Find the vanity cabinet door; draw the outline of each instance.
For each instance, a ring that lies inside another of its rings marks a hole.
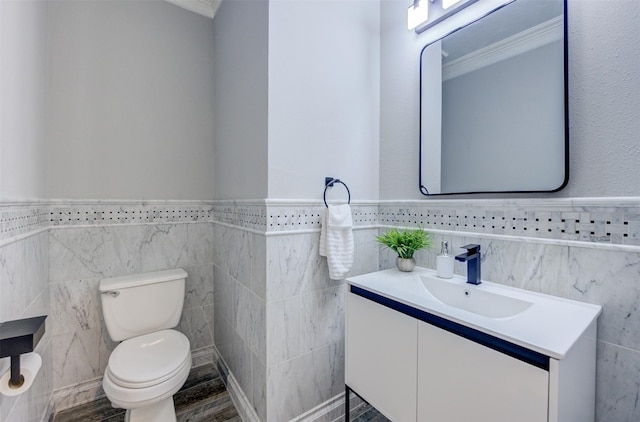
[[[547,422],[549,373],[544,370],[426,323],[418,322],[418,421],[425,422],[437,421],[458,422],[478,421],[483,422]]]
[[[417,343],[417,320],[354,294],[348,292],[346,314],[346,384],[392,421],[416,421]]]

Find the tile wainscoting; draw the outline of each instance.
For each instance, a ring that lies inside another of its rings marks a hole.
[[[48,241],[49,233],[36,225],[29,234],[26,230],[17,237],[0,237],[0,322],[8,321],[42,315],[50,315],[50,306],[48,280]],[[43,415],[48,414],[53,382],[53,370],[52,361],[53,351],[50,319],[46,320],[46,331],[34,351],[42,356],[42,366],[31,388],[23,394],[11,397],[0,394],[0,421],[28,422],[39,421]],[[0,359],[0,369],[9,368],[9,358]],[[20,220],[20,224],[25,224],[26,220]]]
[[[603,309],[598,325],[597,389],[596,412],[598,422],[640,420],[640,406],[635,399],[640,393],[640,384],[624,374],[640,369],[640,317],[638,307],[640,298],[640,198],[577,198],[567,199],[384,201],[353,206],[357,254],[355,274],[393,267],[395,257],[386,250],[377,248],[372,235],[390,226],[407,227],[421,226],[433,233],[435,246],[448,239],[454,250],[467,243],[481,243],[483,248],[483,274],[485,279],[526,289],[602,305]],[[334,371],[336,359],[341,370],[343,356],[334,356],[328,348],[320,359],[325,364],[327,379],[318,379],[305,371],[306,365],[315,365],[314,356],[322,353],[322,348],[334,344],[342,351],[342,321],[331,316],[341,314],[343,283],[333,284],[326,274],[326,264],[316,253],[321,205],[268,201],[266,208],[267,268],[266,295],[267,319],[267,420],[288,420],[320,404],[332,391],[339,395],[334,377],[343,375]],[[438,247],[417,254],[418,265],[434,268]],[[467,267],[456,262],[456,273],[464,275]],[[285,380],[294,387],[289,391],[280,387]],[[316,415],[323,413],[316,411],[314,420],[326,420]]]
[[[216,249],[214,286],[215,345],[256,414],[249,419],[285,421],[292,419],[329,400],[343,392],[344,368],[344,323],[343,314],[345,283],[329,279],[326,261],[318,253],[320,218],[324,206],[317,201],[268,201],[261,203],[214,203],[214,245],[225,245]],[[368,240],[378,231],[374,220],[367,223],[355,220],[356,262],[352,272],[363,273],[377,270],[377,246]],[[366,213],[375,220],[377,204],[354,205],[353,214]]]
[[[63,201],[0,204],[0,321],[42,313],[49,314],[47,334],[39,346],[44,361],[42,382],[17,400],[0,397],[0,419],[36,421],[44,414],[54,392],[77,392],[81,386],[97,385],[113,345],[103,329],[96,284],[101,277],[182,266],[190,275],[181,329],[189,335],[195,353],[208,351],[216,346],[251,417],[260,420],[333,420],[343,389],[343,331],[344,281],[330,281],[325,261],[317,252],[321,213],[325,206],[319,201],[261,200],[255,201]],[[353,275],[393,267],[395,258],[377,245],[372,237],[384,228],[421,226],[433,233],[436,246],[443,238],[449,241],[454,252],[465,243],[477,242],[483,244],[483,278],[527,289],[603,305],[598,327],[597,420],[601,422],[640,420],[640,405],[634,400],[640,393],[638,381],[626,374],[640,370],[640,284],[640,198],[372,201],[352,203],[356,254]],[[417,254],[418,265],[434,268],[437,248]],[[456,273],[464,274],[465,266],[456,262]],[[71,405],[57,394],[55,402]]]
[[[46,420],[51,412],[89,401],[101,394],[100,381],[110,353],[116,344],[110,340],[103,323],[97,287],[101,278],[178,267],[184,268],[188,273],[184,311],[178,328],[188,336],[194,357],[200,363],[213,361],[213,230],[211,222],[212,204],[200,201],[111,202],[107,201],[41,201],[33,203],[0,203],[0,322],[38,314],[47,314],[46,334],[39,344],[44,363],[40,379],[26,394],[12,398],[0,397],[0,420],[32,422]]]
[[[64,389],[102,377],[110,354],[117,344],[110,339],[103,321],[98,286],[101,278],[179,267],[184,268],[188,274],[183,313],[178,329],[188,336],[193,351],[213,347],[213,297],[212,232],[211,223],[193,223],[157,223],[141,225],[129,224],[109,226],[52,228],[49,237],[49,285],[51,300],[51,313],[49,329],[53,337],[54,390]]]

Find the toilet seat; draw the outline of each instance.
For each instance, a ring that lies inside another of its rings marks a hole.
[[[166,381],[180,372],[187,360],[191,359],[189,341],[185,335],[175,330],[162,330],[126,340],[117,346],[110,356],[107,368],[111,380],[116,384],[122,387],[136,389],[150,387]]]
[[[111,355],[103,379],[103,386],[105,393],[114,407],[129,409],[135,409],[151,405],[170,398],[182,387],[189,374],[192,362],[189,342],[185,335],[175,330],[163,330],[127,340],[118,345]]]
[[[178,392],[185,382],[189,374],[191,367],[191,356],[189,355],[188,359],[174,377],[155,385],[144,388],[129,388],[118,385],[112,378],[110,371],[106,370],[103,380],[103,388],[107,397],[115,408],[134,409],[143,407],[154,404],[171,397]]]

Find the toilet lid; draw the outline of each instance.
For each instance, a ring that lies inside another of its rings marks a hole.
[[[125,384],[136,384],[147,385],[151,382],[165,378],[177,370],[190,356],[190,347],[189,342],[185,335],[175,330],[163,330],[126,340],[118,345],[110,356],[108,366],[111,375]]]

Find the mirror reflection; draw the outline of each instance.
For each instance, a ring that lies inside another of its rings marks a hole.
[[[460,193],[557,191],[566,185],[568,174],[568,141],[566,120],[565,0],[517,0],[425,47],[421,54],[421,99],[420,190],[426,195]]]

